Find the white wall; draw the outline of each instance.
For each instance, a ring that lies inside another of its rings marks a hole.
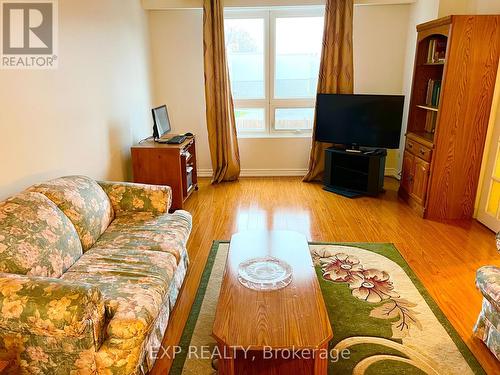
[[[210,162],[205,119],[204,78],[202,28],[202,10],[172,10],[148,12],[149,18],[151,49],[151,65],[153,97],[154,106],[167,104],[173,134],[191,132],[197,135],[197,153],[198,169],[205,169],[210,168]]]
[[[473,8],[476,14],[500,14],[500,1],[498,0],[475,0],[474,3],[475,7]]]
[[[439,17],[442,17],[453,14],[496,14],[500,13],[500,0],[440,0],[439,9]]]
[[[151,133],[150,104],[149,48],[147,18],[139,0],[60,0],[59,5],[59,68],[55,70],[24,71],[0,70],[0,199],[42,180],[68,174],[84,174],[95,178],[126,179],[130,177],[129,166],[130,145]]]
[[[198,9],[178,9],[176,10],[149,11],[150,34],[152,49],[153,96],[155,104],[167,103],[174,131],[180,133],[190,131],[197,134],[199,170],[207,170],[211,168],[206,130],[205,115],[203,65],[202,11]],[[399,94],[403,93],[403,76],[410,5],[355,6],[354,26],[355,91],[359,93],[378,93]],[[311,140],[307,138],[251,139],[239,138],[242,173],[275,174],[303,174],[307,167]],[[394,169],[397,165],[396,155],[394,151],[388,159],[387,167]]]

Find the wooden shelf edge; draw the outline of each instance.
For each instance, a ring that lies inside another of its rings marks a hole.
[[[452,23],[452,15],[444,17],[438,19],[427,22],[417,25],[416,29],[417,29],[418,32],[429,29],[435,28],[435,27],[448,25]]]

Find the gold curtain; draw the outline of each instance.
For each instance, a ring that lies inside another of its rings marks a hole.
[[[205,95],[206,101],[206,116],[209,142],[213,171],[212,183],[237,180],[240,173],[240,162],[235,121],[233,101],[231,91],[225,50],[223,8],[222,0],[204,0],[203,34],[204,44]]]
[[[349,94],[353,93],[353,44],[352,40],[353,28],[353,0],[327,0],[325,11],[325,19],[322,51],[317,92],[319,93],[342,94]],[[322,181],[324,169],[324,159],[325,149],[332,146],[331,144],[315,141],[315,134],[316,124],[314,124],[312,146],[310,156],[308,172],[303,181]]]

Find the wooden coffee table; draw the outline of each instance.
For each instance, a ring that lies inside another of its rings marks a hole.
[[[310,254],[306,238],[299,233],[286,231],[240,232],[232,236],[214,322],[213,335],[217,342],[219,351],[224,356],[218,362],[219,374],[326,374],[328,361],[327,353],[328,343],[332,337],[332,330]],[[293,281],[285,288],[273,291],[257,291],[246,288],[238,280],[238,264],[249,259],[268,255],[282,259],[293,267]]]

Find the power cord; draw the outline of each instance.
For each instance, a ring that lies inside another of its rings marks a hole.
[[[154,139],[154,137],[152,136],[145,138],[139,141],[138,143],[141,144],[146,141],[152,139]]]

